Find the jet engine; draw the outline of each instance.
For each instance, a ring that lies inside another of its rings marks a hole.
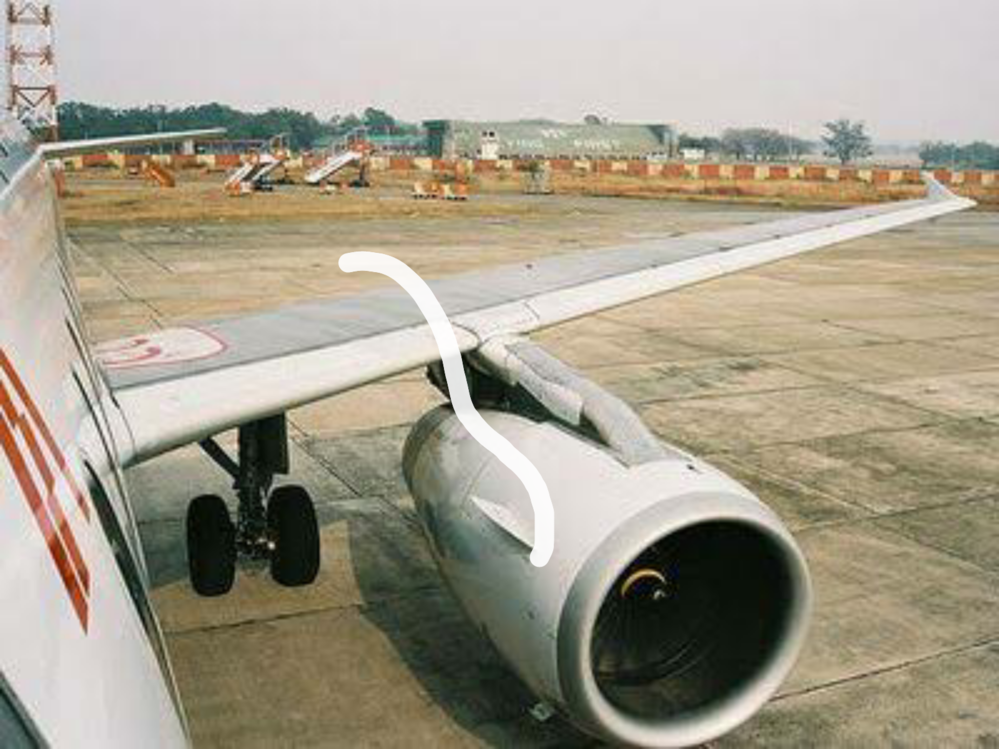
[[[776,515],[736,481],[678,449],[662,445],[658,456],[630,463],[614,448],[557,420],[530,418],[515,412],[479,409],[484,419],[536,465],[549,487],[555,518],[554,554],[544,568],[533,567],[528,557],[533,541],[533,512],[527,492],[518,477],[469,435],[449,405],[426,414],[411,431],[404,450],[404,473],[435,561],[466,613],[534,693],[584,731],[613,742],[652,747],[687,746],[715,739],[751,717],[774,693],[792,667],[804,639],[811,597],[807,568],[797,545]]]

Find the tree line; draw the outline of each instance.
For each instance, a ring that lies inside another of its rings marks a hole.
[[[759,127],[726,129],[720,137],[700,137],[683,134],[678,139],[679,149],[696,148],[712,154],[720,154],[737,160],[768,161],[796,160],[803,156],[820,151],[826,156],[847,164],[873,155],[872,142],[863,122],[839,119],[825,123],[825,132],[820,142],[803,140],[771,128]],[[940,141],[932,141],[921,144],[918,153],[924,167],[945,167],[961,169],[999,169],[999,145],[978,141],[963,145]]]
[[[76,102],[68,102],[59,106],[60,135],[64,140],[216,127],[226,127],[228,138],[236,140],[264,140],[286,133],[294,150],[307,150],[324,139],[343,137],[361,127],[380,134],[399,134],[419,131],[417,126],[401,122],[385,111],[371,107],[358,114],[337,115],[322,121],[315,114],[287,108],[274,108],[258,113],[245,112],[220,103],[174,108],[158,105],[120,109]]]
[[[684,134],[678,138],[679,149],[693,148],[724,155],[737,160],[761,161],[768,162],[789,160],[794,161],[821,149],[824,155],[835,158],[845,164],[870,155],[872,151],[871,141],[862,122],[842,119],[826,123],[826,132],[820,143],[809,141],[775,129],[763,127],[729,128],[723,131],[720,137],[697,137]]]
[[[999,146],[984,142],[978,141],[963,146],[953,143],[936,141],[923,143],[919,152],[920,158],[925,166],[934,167],[946,167],[962,169],[999,169]]]
[[[720,137],[696,137],[684,134],[679,137],[678,144],[681,149],[701,149],[710,153],[721,153],[738,160],[766,161],[795,160],[812,152],[816,145],[803,139],[770,128],[758,127],[750,128],[730,128],[723,131]]]

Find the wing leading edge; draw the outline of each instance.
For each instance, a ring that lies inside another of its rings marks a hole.
[[[173,143],[196,139],[209,139],[221,137],[227,132],[223,127],[206,129],[124,136],[53,142],[40,144],[39,148],[45,159],[67,158],[88,153],[103,152],[128,148]]]
[[[98,347],[126,424],[131,446],[122,460],[130,465],[256,419],[275,414],[436,361],[440,357],[432,333],[414,302],[400,289],[393,287],[346,299],[295,305],[265,313],[189,328],[161,332]],[[703,281],[824,247],[973,207],[974,201],[958,197],[928,176],[928,198],[851,209],[543,259],[534,263],[500,267],[429,283],[451,320],[462,352],[473,351],[495,336],[526,333]]]

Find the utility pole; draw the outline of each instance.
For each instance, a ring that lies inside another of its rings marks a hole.
[[[6,58],[7,64],[7,110],[33,130],[40,139],[51,141],[58,140],[57,105],[58,101],[53,40],[53,18],[50,2],[34,0],[7,0]]]

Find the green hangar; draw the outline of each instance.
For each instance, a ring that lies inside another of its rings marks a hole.
[[[514,158],[567,159],[617,158],[626,159],[665,158],[672,154],[675,139],[673,129],[667,125],[600,123],[567,124],[541,120],[529,120],[509,122],[477,122],[454,120],[431,120],[424,122],[429,155],[438,158],[471,158],[489,160]]]

